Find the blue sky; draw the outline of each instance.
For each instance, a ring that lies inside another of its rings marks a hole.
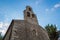
[[[31,6],[38,19],[39,25],[41,25],[43,27],[47,25],[48,24],[55,24],[56,25],[58,30],[60,30],[60,0],[0,0],[0,33],[1,31],[3,35],[6,31],[12,20],[13,19],[19,19],[23,20],[24,18],[23,19],[24,14],[23,16],[23,11],[27,5]]]

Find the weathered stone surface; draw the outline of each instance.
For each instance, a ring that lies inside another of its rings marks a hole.
[[[27,22],[27,21],[23,21],[23,20],[13,20],[13,22],[12,23],[14,23],[13,26],[9,26],[13,28],[8,31],[8,34],[6,36],[4,40],[49,40],[48,36],[45,30],[40,26],[39,25],[35,25]],[[12,34],[10,35],[10,33]],[[9,33],[9,32],[11,32]],[[12,31],[11,31],[12,30]],[[11,36],[11,37],[10,36]],[[10,37],[10,38],[9,37]]]
[[[12,21],[3,39],[4,40],[49,40],[49,38],[47,32],[40,26],[39,26],[36,15],[34,13],[34,17],[32,17],[33,12],[32,11],[28,5],[25,11],[24,10],[25,14],[24,12],[24,20],[12,20]],[[28,17],[26,12],[31,12],[30,13],[29,15],[28,13]],[[31,11],[29,11],[29,10],[30,10]]]

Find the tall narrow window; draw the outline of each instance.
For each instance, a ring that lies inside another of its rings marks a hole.
[[[31,8],[29,8],[29,11],[31,11]]]
[[[27,11],[27,16],[30,17],[30,13],[28,12]]]
[[[32,18],[36,17],[34,16],[36,15],[32,14]]]

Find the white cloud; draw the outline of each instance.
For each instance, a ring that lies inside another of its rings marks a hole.
[[[39,3],[39,1],[35,1],[35,5],[38,5]]]
[[[9,25],[9,23],[0,22],[0,33],[1,31],[3,36],[4,35]]]
[[[60,6],[60,2],[59,4],[55,4],[54,7],[55,8],[59,8]]]
[[[45,9],[47,13],[49,10],[49,9]]]
[[[3,24],[4,23],[0,22],[0,28],[2,28]]]
[[[59,3],[57,4],[56,4],[51,8],[50,9],[48,8],[45,9],[46,12],[51,11],[53,11],[57,9],[58,8],[60,8],[60,3]]]
[[[54,8],[51,8],[51,11],[53,11],[57,9],[58,8],[60,8],[60,3],[56,4],[52,7]]]
[[[9,23],[4,23],[3,26],[7,27],[8,25],[9,27]]]
[[[6,30],[0,30],[1,33],[2,31],[2,35],[3,37],[6,32]]]
[[[9,26],[9,23],[0,22],[0,28],[7,27]]]

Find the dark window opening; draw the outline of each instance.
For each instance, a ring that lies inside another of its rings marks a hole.
[[[16,31],[13,32],[18,33]]]
[[[36,17],[34,16],[36,15],[32,14],[32,18]]]
[[[32,33],[33,36],[36,36],[36,30],[33,30]]]
[[[28,12],[27,11],[27,16],[30,17],[30,13]]]
[[[31,8],[29,8],[29,11],[31,11]]]
[[[33,30],[33,34],[37,33],[35,32],[37,31]]]

